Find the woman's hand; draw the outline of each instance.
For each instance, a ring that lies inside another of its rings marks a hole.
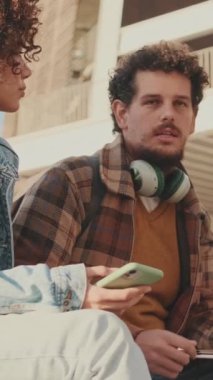
[[[110,268],[103,266],[97,266],[95,267],[91,267],[86,269],[88,281],[88,285],[86,293],[84,302],[82,308],[88,308],[112,311],[120,314],[127,309],[139,302],[143,295],[151,290],[151,286],[138,286],[130,288],[122,289],[111,289],[101,288],[90,284],[91,280],[96,277],[104,277],[115,271],[118,268]]]

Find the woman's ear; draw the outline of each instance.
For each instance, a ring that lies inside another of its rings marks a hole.
[[[118,99],[117,99],[115,100],[114,100],[111,106],[112,112],[114,115],[117,123],[120,129],[123,130],[125,129],[127,125],[126,120],[127,122],[127,106],[125,103]]]
[[[4,64],[1,60],[0,62],[0,82],[3,82],[4,81],[4,77],[5,63]]]

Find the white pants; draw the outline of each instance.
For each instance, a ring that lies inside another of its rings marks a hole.
[[[35,312],[18,315],[12,315],[0,316],[0,380],[106,380],[150,380],[151,378],[149,374],[145,360],[140,350],[133,340],[127,328],[120,319],[111,313],[93,310],[82,310],[63,313],[47,313]]]

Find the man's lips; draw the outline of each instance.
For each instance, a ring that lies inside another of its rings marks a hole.
[[[176,128],[166,127],[167,128],[162,128],[156,131],[155,134],[155,135],[160,136],[167,136],[178,137],[179,135],[179,133],[177,129]]]
[[[163,142],[171,142],[175,140],[179,137],[180,137],[180,134],[176,128],[166,127],[167,128],[162,128],[157,130],[154,135],[159,140]]]

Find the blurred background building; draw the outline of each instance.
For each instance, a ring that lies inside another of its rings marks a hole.
[[[198,54],[201,63],[209,74],[210,86],[205,93],[205,97],[201,104],[196,124],[196,132],[188,143],[184,162],[191,176],[202,201],[213,215],[213,123],[213,8],[213,0],[203,1],[191,0],[55,0],[40,0],[43,9],[42,18],[43,24],[37,40],[42,46],[43,50],[39,63],[33,63],[33,75],[28,82],[28,93],[17,113],[5,117],[4,132],[20,156],[21,181],[29,181],[31,175],[61,159],[71,155],[90,154],[112,138],[112,125],[107,94],[108,75],[119,57],[144,45],[164,39],[175,39],[187,42]]]
[[[41,18],[42,26],[39,31],[37,41],[42,47],[42,52],[40,56],[39,62],[34,62],[30,65],[34,73],[28,81],[26,97],[23,99],[21,109],[15,114],[5,116],[5,137],[17,135],[39,130],[77,120],[87,118],[88,81],[91,77],[91,67],[94,55],[95,32],[98,16],[99,0],[40,0],[40,4],[42,9]]]

